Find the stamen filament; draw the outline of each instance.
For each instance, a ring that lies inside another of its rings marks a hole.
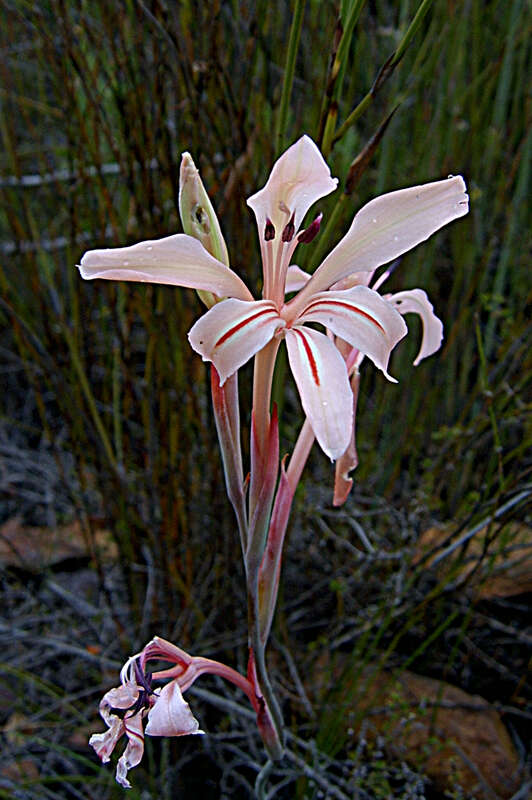
[[[298,240],[296,236],[289,244],[285,251],[283,263],[281,273],[279,277],[279,280],[282,287],[282,301],[284,304],[284,298],[286,286],[286,279],[287,273],[290,263],[292,256],[298,244]]]
[[[263,297],[270,299],[271,297],[273,278],[272,272],[273,268],[273,240],[268,240],[261,244],[263,263],[264,284],[263,287]]]
[[[135,654],[128,659],[123,666],[120,673],[120,679],[122,684],[124,685],[128,683],[134,682],[137,664],[137,660],[141,658],[145,650]]]
[[[298,243],[297,236],[290,242],[281,242],[278,247],[277,253],[275,273],[275,286],[276,290],[274,300],[280,309],[284,303],[284,298],[286,286],[286,278],[289,265],[294,251]]]
[[[273,298],[277,305],[282,304],[284,299],[283,294],[284,287],[280,287],[283,257],[283,253],[285,249],[285,242],[281,241],[278,245],[276,255],[276,260],[274,272],[273,291],[274,296]]]

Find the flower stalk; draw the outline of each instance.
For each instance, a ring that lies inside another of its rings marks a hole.
[[[243,555],[247,552],[248,540],[248,528],[242,460],[240,441],[240,422],[238,384],[238,377],[237,373],[228,378],[224,386],[220,386],[219,376],[214,365],[211,365],[211,394],[216,427],[223,464],[227,494],[236,516]]]

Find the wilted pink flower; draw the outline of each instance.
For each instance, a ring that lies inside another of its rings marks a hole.
[[[128,660],[121,673],[122,685],[107,692],[100,703],[99,710],[102,718],[108,727],[106,732],[91,735],[89,742],[104,763],[109,762],[111,754],[121,737],[125,735],[128,741],[125,750],[117,762],[116,781],[125,788],[132,788],[127,776],[128,771],[140,763],[144,750],[144,734],[155,736],[178,736],[203,733],[182,696],[177,677],[160,689],[152,690],[150,676],[144,672],[138,655]],[[144,731],[145,718],[147,723]]]

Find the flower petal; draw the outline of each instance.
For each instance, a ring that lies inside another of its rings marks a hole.
[[[273,302],[266,300],[249,302],[233,299],[227,299],[214,306],[196,322],[188,334],[190,343],[194,350],[202,356],[203,360],[213,362],[220,377],[220,385],[271,340],[277,329],[284,326],[285,322],[280,318],[276,307]]]
[[[407,328],[401,317],[390,304],[374,291],[364,286],[356,286],[348,290],[323,292],[313,296],[298,318],[298,322],[316,322],[322,324],[370,358],[383,372],[392,381],[386,370],[391,350],[406,333]]]
[[[332,342],[327,336],[312,329],[298,326],[286,331],[286,340],[290,365],[300,395],[303,408],[321,448],[333,460],[341,456],[347,448],[351,437],[353,414],[353,397],[344,360]]]
[[[96,753],[103,763],[108,763],[111,755],[118,741],[125,732],[123,720],[117,716],[113,716],[109,721],[109,725],[108,730],[103,733],[97,733],[92,735],[89,739],[89,745],[94,748]]]
[[[355,271],[370,271],[396,258],[419,244],[447,223],[468,213],[468,197],[465,193],[465,184],[461,175],[446,179],[389,193],[373,199],[357,213],[348,232],[322,263],[305,289],[305,294],[323,290]]]
[[[139,689],[135,682],[128,682],[112,689],[105,694],[100,703],[100,714],[104,720],[107,720],[109,712],[113,709],[126,709],[133,705],[137,699],[139,694]]]
[[[279,237],[293,212],[295,231],[297,231],[307,211],[318,199],[327,195],[336,189],[338,181],[331,177],[329,168],[315,143],[306,134],[285,151],[274,165],[266,185],[248,199],[247,203],[254,211],[260,235],[262,240],[267,218],[273,223],[277,235]]]
[[[348,474],[358,466],[358,455],[356,445],[356,414],[360,380],[360,375],[357,369],[353,374],[350,382],[352,391],[353,413],[353,420],[351,436],[349,444],[346,450],[337,461],[335,467],[335,477],[333,501],[333,506],[338,507],[344,504],[351,490],[353,484],[353,480]]]
[[[128,247],[94,250],[85,253],[79,266],[81,276],[86,279],[101,278],[115,280],[134,281],[167,284],[209,291],[220,297],[235,297],[247,300],[253,299],[251,294],[241,279],[229,268],[208,253],[198,240],[185,234],[177,234],[157,240],[148,240]]]
[[[139,691],[135,683],[128,682],[110,690],[104,695],[99,705],[99,714],[108,726],[108,730],[103,733],[93,734],[88,741],[104,764],[107,763],[118,741],[125,732],[124,720],[115,713],[115,709],[128,709],[134,704],[138,697]]]
[[[423,289],[413,289],[394,294],[386,298],[402,315],[409,313],[417,313],[421,318],[423,329],[422,344],[414,363],[416,367],[422,360],[435,352],[440,348],[443,337],[443,325],[440,319],[434,314],[433,307]]]
[[[292,265],[288,267],[285,288],[285,292],[288,293],[296,291],[304,287],[311,277],[311,274],[304,271],[296,265]]]
[[[373,276],[373,271],[362,271],[360,272],[353,272],[346,276],[341,280],[337,282],[330,287],[333,291],[340,290],[346,290],[358,285],[369,286]]]
[[[201,734],[204,732],[199,729],[199,723],[191,713],[188,703],[184,700],[177,680],[174,680],[164,686],[148,713],[148,722],[145,732],[151,736],[178,736],[192,734]]]
[[[117,763],[116,774],[116,781],[125,788],[131,788],[131,784],[127,778],[127,772],[132,768],[138,765],[142,758],[144,750],[144,738],[142,718],[142,714],[138,713],[132,716],[124,718],[124,724],[125,732],[128,737],[128,743],[124,751]]]

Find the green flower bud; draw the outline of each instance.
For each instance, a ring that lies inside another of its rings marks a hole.
[[[192,158],[187,151],[182,156],[180,172],[179,201],[179,209],[184,233],[198,239],[209,253],[227,266],[229,266],[229,258],[226,244],[222,234],[218,219]],[[198,290],[198,294],[202,300],[209,308],[215,304],[219,298],[209,292]]]

